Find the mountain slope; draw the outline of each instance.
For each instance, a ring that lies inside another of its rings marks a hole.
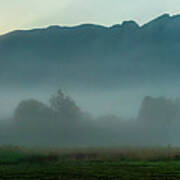
[[[86,24],[74,27],[68,27],[52,26],[45,29],[37,29],[25,31],[16,31],[0,36],[0,83],[3,85],[13,85],[13,84],[33,87],[34,86],[44,84],[54,86],[62,86],[69,87],[78,86],[90,88],[96,87],[98,88],[107,87],[124,87],[143,86],[145,82],[149,84],[154,83],[178,82],[180,73],[180,64],[179,60],[180,54],[180,15],[172,16],[165,14],[140,27],[135,21],[127,21],[119,25],[115,25],[111,27],[106,27],[90,24]]]

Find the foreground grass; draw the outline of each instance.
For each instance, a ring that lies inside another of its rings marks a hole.
[[[167,180],[180,179],[180,162],[106,162],[90,161],[92,162],[86,161],[67,161],[65,162],[52,163],[42,164],[30,164],[6,165],[0,166],[0,179],[42,179],[77,179],[77,180],[81,179],[85,180],[92,179],[121,179],[128,180],[130,179],[137,180],[141,179],[146,180],[156,179],[157,180]]]
[[[10,179],[11,180],[23,179],[50,180],[62,179],[66,180],[86,180],[105,179],[140,180],[176,180],[180,180],[180,168],[179,149],[175,148],[171,149],[163,148],[151,148],[119,149],[94,149],[90,148],[86,149],[80,149],[72,150],[74,149],[58,150],[57,149],[51,150],[43,150],[8,147],[0,148],[0,180]]]

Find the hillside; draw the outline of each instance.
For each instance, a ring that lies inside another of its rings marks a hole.
[[[62,85],[66,87],[76,86],[78,82],[83,87],[93,87],[95,86],[100,88],[105,87],[125,87],[140,86],[144,83],[164,83],[176,81],[179,77],[180,67],[179,59],[180,55],[179,47],[180,43],[180,15],[172,16],[165,14],[140,27],[135,21],[126,21],[119,25],[115,25],[111,27],[105,27],[91,24],[87,24],[71,27],[52,26],[44,29],[37,29],[22,31],[14,31],[4,35],[0,36],[0,83],[4,85],[12,85],[15,83],[22,86],[27,85],[31,87],[43,84],[55,86]]]

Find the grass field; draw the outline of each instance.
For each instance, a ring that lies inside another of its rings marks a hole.
[[[180,179],[180,149],[176,148],[120,148],[102,149],[104,148],[96,149],[91,148],[81,149],[53,149],[55,150],[30,149],[14,147],[0,147],[0,179],[4,180],[6,179],[13,180],[32,179],[41,180],[54,180],[58,179],[71,180],[111,179],[134,180],[171,180]]]

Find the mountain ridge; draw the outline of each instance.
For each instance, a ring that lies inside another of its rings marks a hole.
[[[0,35],[0,37],[3,36],[17,32],[30,32],[46,30],[57,29],[75,29],[83,27],[94,27],[92,26],[97,27],[104,29],[112,29],[114,27],[120,27],[118,28],[125,26],[123,25],[129,24],[129,23],[134,25],[140,28],[142,28],[155,21],[158,21],[162,19],[172,19],[179,18],[180,16],[180,14],[172,15],[171,15],[167,13],[166,13],[164,14],[163,14],[152,20],[140,26],[136,21],[132,20],[126,20],[119,24],[116,24],[109,26],[102,25],[91,23],[84,24],[80,24],[72,26],[68,26],[54,25],[47,26],[46,28],[36,28],[25,30],[21,29],[23,30],[17,30],[11,31],[7,33]]]
[[[40,85],[44,83],[54,86],[68,86],[72,87],[79,83],[84,87],[122,87],[126,86],[130,87],[143,85],[145,83],[155,83],[170,81],[175,81],[179,79],[180,71],[180,64],[179,60],[180,54],[179,50],[180,44],[180,15],[173,15],[165,14],[141,26],[134,21],[125,21],[121,24],[114,25],[109,27],[92,24],[82,24],[74,27],[58,26],[50,26],[46,28],[27,30],[17,30],[0,36],[0,83],[11,84],[15,82],[19,85],[24,84],[32,86]]]

